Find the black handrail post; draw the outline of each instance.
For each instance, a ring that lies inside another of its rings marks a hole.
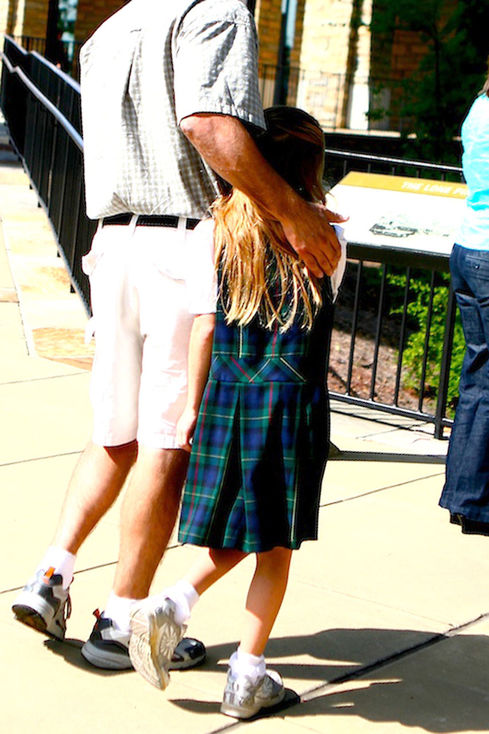
[[[385,308],[385,286],[387,278],[387,265],[385,262],[382,267],[382,275],[378,309],[376,331],[374,345],[374,354],[371,378],[370,397],[372,401],[375,399],[375,388],[377,373],[378,358],[380,345],[382,325],[384,306]]]
[[[401,386],[403,357],[405,345],[407,325],[408,305],[410,283],[411,271],[409,265],[406,269],[405,274],[406,281],[405,282],[401,325],[399,337],[398,358],[396,372],[396,378],[394,392],[394,405],[398,406],[400,388]]]
[[[353,311],[349,357],[348,371],[346,384],[347,388],[347,393],[350,394],[352,377],[355,346],[355,341],[358,325],[358,320],[360,296],[360,288],[363,269],[363,261],[359,261],[357,270],[357,274],[355,292]]]
[[[423,356],[421,371],[419,393],[419,410],[422,412],[423,407],[427,370],[429,358],[429,353],[433,308],[435,289],[435,272],[434,269],[431,273],[430,292],[428,310],[424,343]]]
[[[446,414],[451,360],[456,312],[456,300],[452,285],[450,282],[448,297],[447,310],[445,322],[444,340],[437,400],[434,424],[434,435],[438,440],[443,438],[444,421]]]

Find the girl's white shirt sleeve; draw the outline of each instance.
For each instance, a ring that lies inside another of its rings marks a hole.
[[[198,314],[215,313],[217,300],[217,278],[214,263],[214,220],[210,218],[201,221],[193,231],[189,232],[186,240],[187,250],[186,277],[187,301],[189,312],[195,315]]]
[[[341,226],[334,224],[333,226],[336,232],[337,237],[341,247],[341,256],[334,272],[330,277],[333,296],[333,302],[336,300],[340,286],[344,276],[346,265],[346,253],[347,243],[344,234],[344,230]]]
[[[187,248],[186,276],[187,304],[190,313],[195,314],[215,313],[217,300],[217,278],[214,262],[214,220],[209,218],[201,221],[193,231],[189,233],[186,244]],[[346,241],[343,228],[337,225],[333,225],[341,246],[341,256],[337,266],[331,277],[332,294],[335,301],[344,275],[346,263]]]

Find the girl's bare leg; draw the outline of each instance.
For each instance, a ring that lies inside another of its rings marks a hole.
[[[270,551],[256,554],[256,567],[247,598],[243,632],[240,645],[242,651],[257,656],[262,655],[283,600],[287,585],[292,550],[280,547],[276,547]],[[184,577],[194,588],[199,595],[206,591],[209,587],[239,563],[247,554],[238,550],[225,550],[208,549]]]
[[[256,569],[249,590],[247,598],[243,629],[240,645],[240,651],[257,656],[263,655],[267,643],[274,623],[281,606],[287,586],[292,550],[280,547],[276,547],[270,551],[256,554]]]
[[[205,591],[213,584],[245,558],[248,554],[238,550],[216,549],[207,549],[202,551],[201,557],[192,567],[189,572],[185,575],[184,579],[190,583],[199,595]]]

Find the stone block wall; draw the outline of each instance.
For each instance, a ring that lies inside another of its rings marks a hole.
[[[350,46],[350,35],[353,0],[316,0],[305,4],[301,50],[299,64],[303,72],[298,92],[297,103],[316,116],[322,125],[326,127],[342,126],[344,114],[345,77]]]
[[[351,27],[352,15],[356,4],[355,0],[298,0],[296,18],[294,43],[290,57],[291,71],[288,102],[305,108],[319,119],[320,123],[327,127],[343,126],[350,112],[346,95],[347,89],[348,67],[352,54],[357,65],[357,51],[362,57],[361,70],[367,78],[370,49],[370,35],[367,26],[352,38]],[[281,22],[281,0],[258,0],[255,15],[260,43],[260,67],[271,71],[277,64]],[[260,81],[265,104],[270,104],[273,95],[273,77]],[[368,27],[372,0],[363,0]],[[368,91],[366,97],[368,105]]]
[[[0,0],[0,29],[4,32],[10,32],[11,23],[10,16],[11,18],[12,3],[8,0]]]

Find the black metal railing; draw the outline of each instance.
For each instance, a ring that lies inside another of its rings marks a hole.
[[[280,66],[269,64],[259,64],[258,72],[260,94],[265,108],[275,104],[287,104],[293,106],[306,104],[307,108],[327,127],[334,129],[340,126],[340,111],[345,79],[345,74],[330,73],[319,71],[308,71],[295,66]]]
[[[330,356],[330,392],[337,400],[402,416],[416,421],[434,424],[435,437],[442,439],[444,428],[452,425],[451,408],[448,404],[450,378],[456,381],[457,376],[450,373],[456,310],[454,296],[449,284],[449,256],[384,247],[380,248],[350,242],[348,246],[348,264],[341,296],[337,307]],[[366,155],[326,149],[327,182],[331,187],[351,171],[357,171],[459,182],[463,179],[461,167]],[[413,311],[421,318],[414,318]]]
[[[67,72],[77,79],[78,71],[78,55],[82,42],[73,39],[67,40],[59,39],[53,49],[54,53],[53,63],[58,66],[61,70]],[[47,41],[46,37],[39,37],[24,35],[10,37],[27,52],[36,52],[46,57]]]
[[[401,102],[405,95],[404,84],[400,79],[334,72],[323,69],[313,69],[303,68],[293,65],[279,65],[260,63],[258,69],[260,94],[265,107],[275,104],[287,104],[293,106],[305,107],[309,111],[319,120],[325,129],[334,130],[339,128],[386,129],[406,132],[412,129],[413,120],[403,112]],[[356,87],[368,95],[368,110],[354,112],[351,108]]]
[[[78,291],[89,311],[89,282],[81,269],[81,258],[88,250],[97,224],[86,217],[83,181],[83,143],[80,132],[80,96],[78,84],[66,74],[35,52],[26,53],[10,38],[6,36],[2,60],[2,79],[0,97],[0,106],[5,117],[13,145],[21,158],[40,203],[47,213],[57,240],[59,253],[63,257],[70,275],[73,288]]]
[[[349,243],[346,276],[336,314],[330,357],[330,392],[338,400],[433,424],[438,438],[452,421],[447,414],[448,389],[455,314],[454,300],[447,281],[448,258],[383,248],[370,248],[360,243]],[[88,311],[89,297],[88,280],[81,270],[81,257],[89,248],[97,224],[86,217],[82,169],[83,143],[80,132],[80,97],[78,84],[35,52],[28,53],[7,36],[2,59],[0,105],[8,125],[10,136],[52,225],[62,255],[70,272],[73,286],[81,295]],[[351,170],[455,180],[461,180],[461,168],[388,158],[382,158],[334,150],[326,150],[328,182],[332,186]],[[407,373],[406,356],[412,336],[420,327],[413,323],[410,306],[416,296],[414,284],[425,283],[426,312],[418,368],[413,378]],[[444,310],[442,316],[434,309],[443,291]],[[432,357],[434,340],[438,349],[435,366]],[[433,369],[437,378],[433,383]]]
[[[421,161],[408,160],[400,158],[377,156],[355,152],[327,149],[325,151],[326,163],[325,167],[326,173],[326,183],[330,186],[334,185],[351,171],[355,171],[421,178],[428,178],[443,181],[462,181],[462,171],[461,167],[445,164],[437,164]]]

